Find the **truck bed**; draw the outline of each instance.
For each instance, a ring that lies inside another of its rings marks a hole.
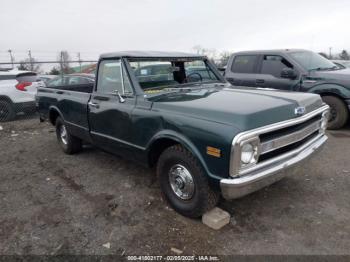
[[[87,85],[76,85],[52,87],[39,88],[36,97],[38,109],[41,119],[47,119],[51,121],[53,117],[50,113],[50,109],[55,108],[59,108],[62,115],[59,117],[63,118],[70,132],[74,135],[85,140],[90,140],[89,132],[88,115],[87,111],[88,107],[87,105],[90,99],[93,88],[93,84],[89,84]]]

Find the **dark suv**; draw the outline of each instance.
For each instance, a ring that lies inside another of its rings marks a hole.
[[[243,86],[279,89],[293,91],[310,92],[320,94],[322,98],[331,108],[331,115],[329,121],[329,129],[338,129],[344,126],[348,119],[350,104],[350,69],[341,68],[325,58],[316,53],[305,50],[287,49],[285,50],[247,51],[233,54],[230,58],[225,73],[226,79],[232,84],[238,86]]]

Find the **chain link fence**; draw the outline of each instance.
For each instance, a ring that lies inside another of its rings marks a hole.
[[[13,103],[7,99],[1,99],[0,97],[0,123],[18,120],[28,119],[31,118],[35,118],[37,115],[36,111],[35,102],[19,103]]]

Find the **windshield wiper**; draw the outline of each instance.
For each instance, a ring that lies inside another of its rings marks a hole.
[[[311,69],[308,71],[325,71],[334,70],[338,68],[337,66],[332,66],[334,67],[320,67]]]

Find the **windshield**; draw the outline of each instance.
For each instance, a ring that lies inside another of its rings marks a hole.
[[[189,58],[183,59],[172,59],[151,59],[147,60],[143,59],[129,59],[130,65],[142,89],[146,92],[154,90],[162,90],[168,88],[180,88],[192,83],[197,83],[219,81],[219,79],[209,66],[207,61],[196,58],[190,59]]]
[[[329,60],[318,54],[310,51],[303,51],[299,52],[295,52],[290,54],[299,64],[307,70],[323,70],[338,69],[338,67],[333,63]]]

